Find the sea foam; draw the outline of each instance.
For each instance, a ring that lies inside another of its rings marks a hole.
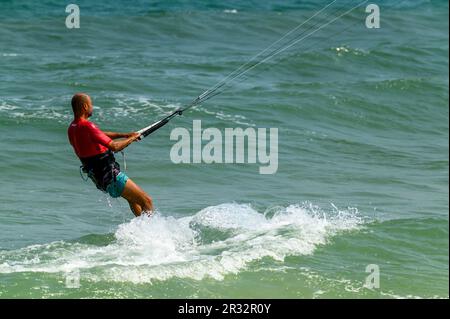
[[[247,268],[250,263],[266,258],[271,258],[282,263],[286,256],[313,254],[317,247],[327,244],[332,237],[340,233],[360,229],[364,222],[355,209],[340,211],[336,209],[326,213],[310,204],[294,205],[272,209],[264,214],[247,204],[227,203],[219,205],[207,207],[191,216],[176,218],[158,213],[150,217],[145,215],[118,226],[112,242],[104,246],[74,242],[70,243],[58,242],[42,245],[34,245],[14,251],[0,252],[0,273],[23,272],[44,272],[49,273],[79,271],[84,280],[144,283],[150,283],[155,280],[167,280],[175,277],[199,280],[206,278],[221,280],[228,274],[236,274]]]

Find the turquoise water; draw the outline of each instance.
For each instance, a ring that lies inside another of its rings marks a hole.
[[[326,5],[326,1],[141,1],[77,2],[81,10],[81,29],[65,28],[66,8],[57,1],[0,1],[0,171],[3,178],[0,187],[0,298],[175,298],[179,297],[230,298],[448,298],[448,184],[448,3],[444,1],[381,1],[381,29],[367,29],[364,25],[365,14],[363,6],[247,74],[245,81],[238,81],[224,93],[186,113],[140,143],[133,144],[126,150],[127,174],[151,195],[159,212],[152,218],[134,218],[125,201],[110,199],[78,175],[79,163],[67,141],[66,130],[71,119],[70,97],[79,90],[91,94],[95,107],[93,119],[103,130],[135,131],[187,103],[275,40]],[[192,129],[192,120],[201,120],[204,128],[250,127],[279,128],[279,166],[275,175],[259,175],[259,164],[173,164],[170,158],[170,132],[177,127]],[[338,1],[306,26],[320,25],[355,5],[357,1]],[[369,264],[379,265],[380,288],[364,288]],[[78,272],[80,287],[68,288],[65,281]]]

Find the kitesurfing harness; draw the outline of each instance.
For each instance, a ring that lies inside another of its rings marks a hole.
[[[120,165],[115,161],[115,157],[112,151],[109,150],[104,153],[89,157],[85,158],[80,158],[83,165],[80,166],[80,175],[86,180],[81,173],[83,172],[93,181],[97,188],[105,192],[108,185],[113,181],[115,182],[118,175],[120,171]]]

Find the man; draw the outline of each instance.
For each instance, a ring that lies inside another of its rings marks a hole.
[[[139,217],[143,211],[151,215],[153,209],[152,198],[147,194],[124,173],[120,171],[120,166],[115,160],[113,152],[117,152],[122,150],[133,142],[139,139],[140,134],[135,132],[127,133],[103,132],[93,123],[87,119],[93,114],[93,107],[91,99],[87,94],[81,93],[77,93],[72,98],[71,103],[74,115],[74,119],[68,129],[68,135],[70,143],[73,147],[76,154],[80,159],[82,163],[82,169],[93,181],[99,190],[109,193],[112,197],[116,198],[121,196],[127,200],[134,215]]]

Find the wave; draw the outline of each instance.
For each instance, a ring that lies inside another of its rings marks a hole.
[[[227,274],[236,274],[248,268],[249,264],[269,258],[282,263],[287,256],[311,255],[319,246],[327,244],[332,237],[342,233],[362,229],[364,222],[355,208],[343,211],[335,209],[330,212],[324,212],[319,208],[307,203],[274,208],[261,213],[248,204],[228,203],[205,208],[192,216],[177,218],[156,213],[153,217],[142,216],[120,225],[114,234],[114,238],[96,244],[94,239],[90,242],[86,240],[71,242],[60,241],[47,244],[30,246],[16,250],[0,252],[0,273],[30,272],[53,273],[79,271],[83,279],[95,282],[102,281],[144,283],[150,283],[155,280],[162,281],[176,277],[200,280],[207,278],[222,280]]]
[[[181,104],[158,100],[146,96],[119,94],[113,94],[106,96],[92,94],[94,101],[94,112],[93,121],[107,124],[113,119],[125,119],[144,126],[149,124],[148,121],[155,120],[167,115],[184,105]],[[0,118],[7,119],[12,119],[19,122],[24,121],[47,120],[56,121],[60,124],[68,124],[73,118],[72,111],[70,105],[70,96],[61,96],[44,100],[40,99],[34,100],[26,98],[18,98],[0,99]],[[250,119],[240,114],[235,114],[221,110],[214,111],[204,107],[195,107],[190,110],[199,113],[203,116],[208,115],[218,120],[227,122],[233,125],[256,126]]]
[[[151,98],[143,96],[129,96],[122,94],[116,94],[105,96],[93,94],[94,102],[94,121],[99,119],[122,118],[126,117],[134,120],[138,120],[148,116],[155,116],[155,117],[167,115],[181,105],[154,100]],[[21,120],[56,120],[60,123],[68,124],[72,119],[73,115],[70,105],[70,95],[45,99],[19,98],[0,99],[0,117],[8,119]]]
[[[329,0],[301,1],[285,1],[281,3],[273,0],[265,1],[247,0],[249,1],[230,0],[225,2],[221,1],[208,1],[204,0],[195,2],[183,0],[163,1],[162,0],[152,1],[150,6],[142,0],[120,0],[105,4],[100,4],[90,1],[81,0],[77,3],[84,8],[87,16],[128,15],[159,14],[181,11],[181,12],[202,11],[217,11],[231,10],[246,11],[265,11],[286,12],[294,10],[316,9],[324,6],[331,2]],[[37,3],[30,1],[22,1],[20,7],[13,2],[3,4],[4,7],[0,13],[3,18],[20,17],[29,17],[33,15],[30,12],[30,6],[38,13],[43,16],[58,16],[60,13],[59,7],[55,6],[52,1],[44,1]],[[400,1],[394,8],[417,8],[426,5],[430,5],[430,1],[424,0],[412,0],[408,1]],[[381,0],[377,2],[379,5],[392,6],[391,1],[385,0]],[[446,5],[447,1],[442,0],[440,1],[432,1],[431,5]],[[351,7],[352,3],[347,1],[340,5],[346,8]]]

